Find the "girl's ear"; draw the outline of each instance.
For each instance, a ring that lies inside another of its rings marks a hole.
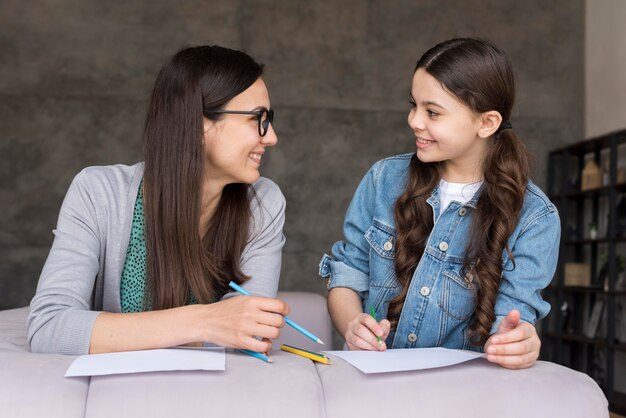
[[[497,111],[488,111],[483,113],[479,116],[480,120],[480,125],[478,131],[478,135],[482,138],[487,138],[494,134],[500,126],[502,122],[502,118],[501,114]]]

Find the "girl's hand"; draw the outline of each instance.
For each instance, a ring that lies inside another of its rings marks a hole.
[[[390,332],[390,323],[387,319],[381,320],[379,324],[372,316],[365,313],[361,313],[349,322],[344,338],[347,344],[349,350],[367,350],[382,351],[386,350],[385,340]],[[382,341],[378,343],[377,336],[381,337]]]
[[[237,296],[215,303],[201,306],[199,321],[202,341],[209,341],[222,346],[252,350],[258,352],[269,352],[273,346],[271,340],[279,337],[280,330],[285,324],[283,316],[288,314],[290,310],[288,305],[282,300],[269,298],[250,296]],[[261,341],[254,337],[261,337]]]
[[[496,333],[489,338],[484,346],[484,350],[487,355],[487,360],[498,364],[506,368],[513,369],[519,369],[531,367],[538,358],[541,343],[534,326],[528,323],[520,321],[520,312],[517,310],[511,310],[501,322]]]

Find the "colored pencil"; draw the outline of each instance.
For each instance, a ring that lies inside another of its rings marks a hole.
[[[375,311],[373,307],[374,306],[370,306],[370,315],[372,316],[374,320],[378,322]],[[378,344],[381,345],[382,343],[382,339],[380,336],[376,336],[377,340],[378,340]]]
[[[262,360],[269,363],[272,363],[272,358],[267,355],[253,351],[245,349],[237,349],[237,351],[244,353]]]
[[[301,349],[284,344],[280,348],[281,350],[295,354],[312,360],[318,362],[325,364],[332,364],[329,358],[324,354]]]
[[[285,322],[293,328],[317,343],[324,344],[322,340],[309,331],[303,327],[297,324],[297,323],[286,316],[284,316]],[[241,294],[247,296],[251,296],[251,294],[247,291],[235,283],[231,281],[229,284],[230,287]]]

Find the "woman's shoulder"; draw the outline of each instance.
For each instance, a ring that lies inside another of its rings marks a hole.
[[[278,185],[273,181],[265,177],[261,177],[255,182],[251,186],[258,197],[263,198],[268,198],[270,199],[278,197],[284,197]]]
[[[132,209],[143,175],[143,163],[138,163],[130,166],[126,165],[92,166],[83,169],[75,176],[68,190],[65,200],[67,205],[80,204],[80,202],[90,202],[95,211],[120,212]]]
[[[252,206],[253,212],[261,211],[270,213],[269,214],[273,217],[277,216],[280,212],[284,212],[285,206],[285,197],[277,184],[268,178],[261,177],[256,182],[251,185],[253,192]]]
[[[144,166],[142,162],[132,165],[125,165],[121,164],[102,166],[92,166],[82,169],[75,177],[74,181],[80,185],[89,187],[91,190],[100,189],[118,189],[122,190],[128,187],[135,180],[142,178]]]

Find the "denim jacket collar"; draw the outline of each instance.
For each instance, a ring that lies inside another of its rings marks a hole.
[[[436,220],[440,214],[440,187],[438,183],[433,190],[430,196],[427,200],[427,203],[432,207],[433,211],[433,216]],[[466,202],[463,206],[472,207],[470,208],[475,209],[480,195],[485,187],[483,183],[470,200]]]

